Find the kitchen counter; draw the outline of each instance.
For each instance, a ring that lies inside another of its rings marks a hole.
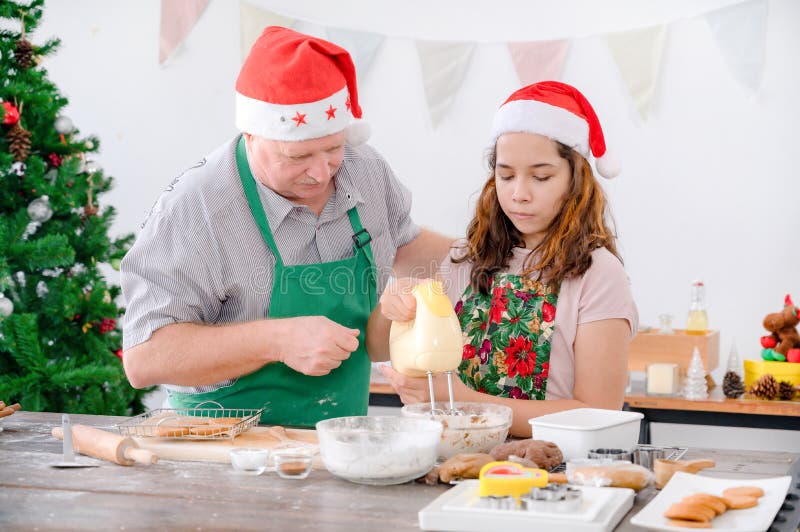
[[[250,529],[375,531],[380,530],[419,530],[417,513],[448,488],[413,483],[384,487],[359,485],[338,479],[326,471],[313,471],[306,480],[282,480],[272,473],[255,476],[236,475],[227,463],[160,461],[156,465],[126,467],[102,461],[98,468],[56,469],[48,466],[61,460],[61,442],[50,435],[51,428],[60,424],[61,414],[19,412],[0,421],[0,510],[0,529],[197,529]],[[800,453],[791,453],[691,449],[684,458],[713,458],[718,466],[702,473],[721,478],[756,478],[793,474],[792,493],[800,494]],[[642,530],[628,522],[656,493],[652,488],[638,494],[634,507],[615,530],[621,531]],[[800,521],[800,500],[790,503],[796,508],[783,510],[774,526],[775,531],[795,530],[793,523]],[[72,422],[110,428],[124,418],[90,415],[71,415]]]

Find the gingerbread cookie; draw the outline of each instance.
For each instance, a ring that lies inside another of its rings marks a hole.
[[[711,522],[697,521],[691,521],[674,519],[670,519],[667,524],[667,525],[671,526],[689,528],[712,528]]]
[[[728,507],[727,504],[723,498],[713,495],[705,493],[697,493],[683,498],[681,502],[694,503],[702,504],[709,507],[715,511],[716,515],[720,515],[726,511]]]
[[[755,486],[739,486],[737,487],[728,488],[723,491],[723,497],[748,496],[758,498],[762,497],[764,495],[764,491],[760,488]]]
[[[688,521],[695,521],[710,522],[716,515],[715,511],[708,507],[698,503],[681,502],[672,504],[663,515],[670,519],[674,519]]]
[[[725,496],[724,498],[729,508],[734,509],[742,509],[754,507],[758,504],[758,499],[755,497],[744,495],[734,495],[732,496]]]

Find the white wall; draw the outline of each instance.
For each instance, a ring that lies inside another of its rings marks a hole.
[[[697,276],[706,280],[711,327],[722,331],[722,368],[733,336],[743,358],[758,357],[762,315],[780,309],[787,291],[800,303],[800,183],[795,158],[800,109],[796,99],[800,78],[797,56],[800,51],[800,3],[792,0],[770,0],[765,68],[761,89],[752,96],[732,78],[702,18],[685,18],[670,25],[659,89],[650,119],[644,122],[637,117],[602,38],[590,35],[688,17],[709,6],[724,5],[732,0],[603,3],[605,12],[590,0],[467,2],[381,2],[378,10],[370,0],[346,0],[336,4],[319,0],[261,0],[259,4],[355,29],[377,29],[389,35],[360,86],[365,115],[373,127],[372,144],[382,152],[414,194],[413,214],[418,222],[456,236],[464,233],[474,195],[484,179],[483,150],[492,113],[518,83],[503,41],[561,37],[570,33],[590,36],[573,42],[562,79],[583,89],[599,113],[610,145],[624,159],[624,174],[605,185],[618,226],[621,247],[644,324],[656,324],[658,314],[672,313],[677,327],[684,326],[690,281]],[[56,35],[63,40],[62,50],[44,65],[71,103],[66,112],[83,132],[98,134],[103,144],[99,164],[118,180],[115,188],[102,199],[120,210],[114,232],[134,232],[164,185],[211,149],[235,134],[233,87],[240,63],[238,2],[213,0],[190,36],[166,68],[157,65],[160,1],[50,0],[37,40]],[[462,88],[444,122],[434,131],[427,116],[418,60],[411,36],[426,38],[480,40]],[[306,23],[301,28],[309,32],[321,29]]]

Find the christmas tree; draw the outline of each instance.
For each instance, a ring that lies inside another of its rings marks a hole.
[[[105,262],[117,266],[133,238],[132,234],[114,240],[107,234],[116,210],[97,201],[99,196],[110,189],[112,182],[89,156],[100,148],[97,137],[82,137],[69,118],[61,113],[68,102],[48,78],[41,59],[54,52],[60,41],[53,39],[37,45],[29,39],[42,17],[43,0],[34,0],[28,3],[0,0],[0,185],[0,395],[6,403],[20,402],[25,410],[127,415],[143,411],[142,397],[148,390],[134,390],[128,383],[121,364],[121,333],[116,324],[122,311],[115,301],[121,290],[107,283],[98,267]]]

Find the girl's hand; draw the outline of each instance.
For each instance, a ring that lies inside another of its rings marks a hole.
[[[398,394],[403,404],[411,404],[431,401],[430,400],[428,381],[428,377],[410,377],[402,374],[396,371],[388,365],[383,365],[379,368],[381,372]],[[449,401],[449,395],[445,373],[434,375],[434,393],[436,401]],[[459,386],[461,382],[457,375],[453,375],[454,388]]]
[[[412,293],[413,289],[416,285],[431,279],[400,278],[388,285],[381,296],[379,302],[381,306],[381,312],[383,316],[392,321],[410,321],[414,319],[416,314],[416,299]]]

